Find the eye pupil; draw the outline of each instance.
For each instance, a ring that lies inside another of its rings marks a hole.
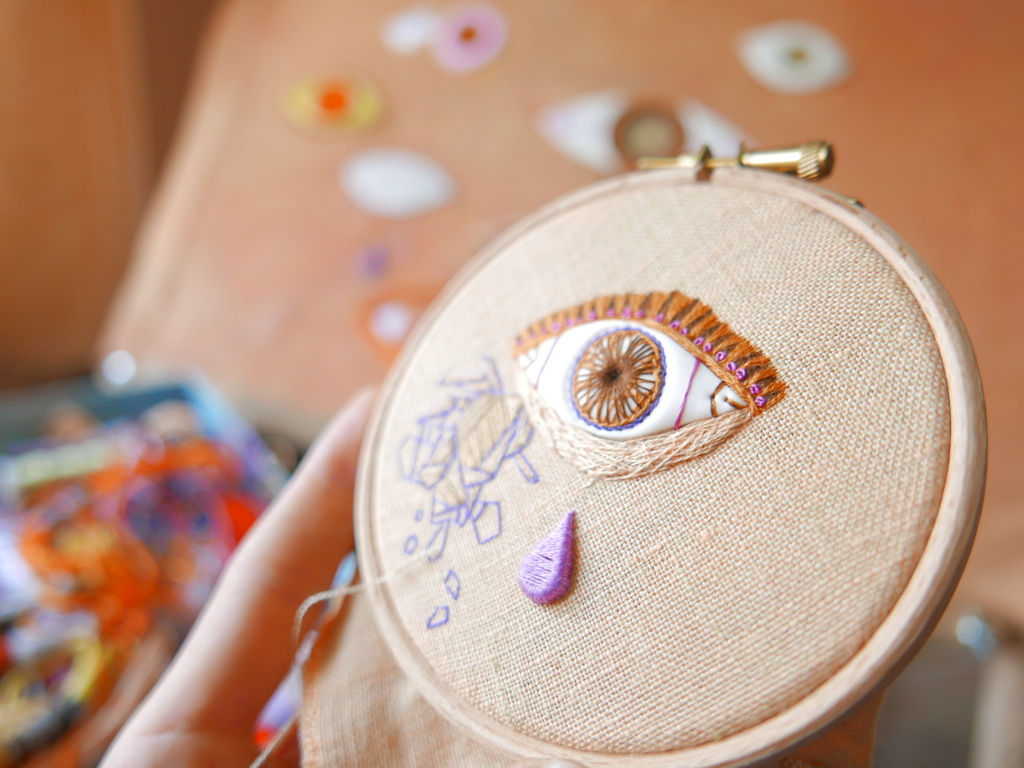
[[[608,384],[613,384],[619,380],[623,372],[618,367],[610,367],[604,371],[603,377]]]
[[[579,358],[573,375],[572,386],[573,404],[579,416],[593,426],[612,430],[628,428],[640,422],[650,413],[660,396],[664,379],[664,357],[659,342],[640,330],[624,329],[608,333],[592,341]]]
[[[788,51],[788,58],[790,62],[797,64],[804,62],[808,57],[808,53],[805,48],[798,46],[793,46]]]

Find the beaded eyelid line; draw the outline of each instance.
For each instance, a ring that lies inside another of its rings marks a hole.
[[[529,326],[515,339],[514,353],[518,356],[527,353],[570,328],[601,320],[626,320],[653,328],[669,335],[686,350],[718,376],[735,393],[742,395],[754,416],[778,404],[787,393],[787,385],[779,377],[769,358],[746,339],[733,331],[728,324],[720,321],[707,304],[676,291],[641,294],[630,293],[605,296],[553,313]]]

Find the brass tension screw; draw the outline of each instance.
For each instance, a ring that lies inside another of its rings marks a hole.
[[[637,169],[650,170],[674,168],[694,168],[709,170],[725,167],[744,167],[757,168],[795,175],[800,178],[811,180],[823,179],[830,175],[834,162],[834,155],[831,144],[821,141],[811,141],[795,147],[744,151],[741,146],[739,156],[735,158],[714,158],[706,146],[695,154],[685,154],[672,158],[641,158],[637,160]]]

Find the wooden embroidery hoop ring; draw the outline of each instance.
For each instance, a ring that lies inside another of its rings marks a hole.
[[[481,252],[443,292],[411,337],[406,349],[413,349],[448,298],[479,270],[511,243],[560,213],[584,205],[591,199],[623,191],[667,184],[711,183],[780,195],[828,216],[866,241],[887,261],[916,299],[933,333],[946,372],[950,414],[949,462],[941,501],[926,546],[902,594],[869,640],[835,675],[791,707],[762,722],[719,741],[672,752],[627,755],[576,751],[527,737],[471,707],[439,680],[398,619],[385,587],[376,582],[384,575],[374,544],[372,516],[366,512],[372,503],[373,457],[377,456],[383,409],[410,356],[404,355],[384,383],[364,446],[356,490],[356,532],[362,572],[379,629],[400,668],[434,708],[478,741],[512,754],[579,760],[589,766],[708,768],[745,765],[783,753],[843,718],[859,703],[889,683],[929,635],[950,598],[969,555],[983,498],[987,449],[984,403],[980,378],[969,339],[952,300],[928,268],[896,234],[869,213],[841,196],[780,174],[748,169],[722,168],[714,171],[709,181],[689,169],[626,174],[588,187],[547,205],[509,230]]]

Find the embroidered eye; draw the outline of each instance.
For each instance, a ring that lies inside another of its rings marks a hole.
[[[445,18],[435,32],[434,45],[434,56],[441,67],[452,72],[467,72],[480,68],[495,58],[505,45],[508,32],[504,19],[498,11],[486,5],[481,5],[468,8]]]
[[[671,157],[681,153],[684,145],[684,132],[678,117],[658,104],[635,106],[619,118],[614,129],[614,142],[621,157],[631,164],[643,157]]]
[[[675,108],[653,101],[635,102],[622,90],[609,90],[584,95],[550,106],[539,113],[534,126],[541,136],[568,158],[603,175],[613,174],[631,166],[640,156],[670,156],[681,151],[695,151],[706,145],[717,155],[727,156],[736,153],[741,143],[751,141],[742,131],[722,116],[695,100],[685,100]]]
[[[516,339],[515,352],[524,374],[523,395],[532,420],[545,427],[559,451],[575,460],[588,472],[604,476],[629,476],[669,466],[712,450],[753,417],[780,402],[787,389],[766,356],[715,316],[707,305],[676,292],[607,296],[558,312],[530,326]],[[632,467],[611,446],[639,438],[645,439]]]
[[[421,152],[403,148],[378,148],[358,153],[349,158],[339,170],[339,183],[353,205],[360,210],[371,215],[388,219],[405,219],[429,213],[448,204],[456,194],[455,180],[441,164]]]
[[[358,74],[317,81],[304,81],[294,86],[288,93],[284,108],[289,120],[301,130],[319,135],[334,135],[351,133],[358,130],[370,128],[380,122],[384,112],[383,98],[378,88],[366,77]]]
[[[796,21],[783,21],[755,27],[743,33],[738,40],[738,54],[748,73],[764,87],[781,94],[808,94],[818,92],[838,84],[847,78],[851,68],[848,55],[842,45],[827,31],[812,23]]]

